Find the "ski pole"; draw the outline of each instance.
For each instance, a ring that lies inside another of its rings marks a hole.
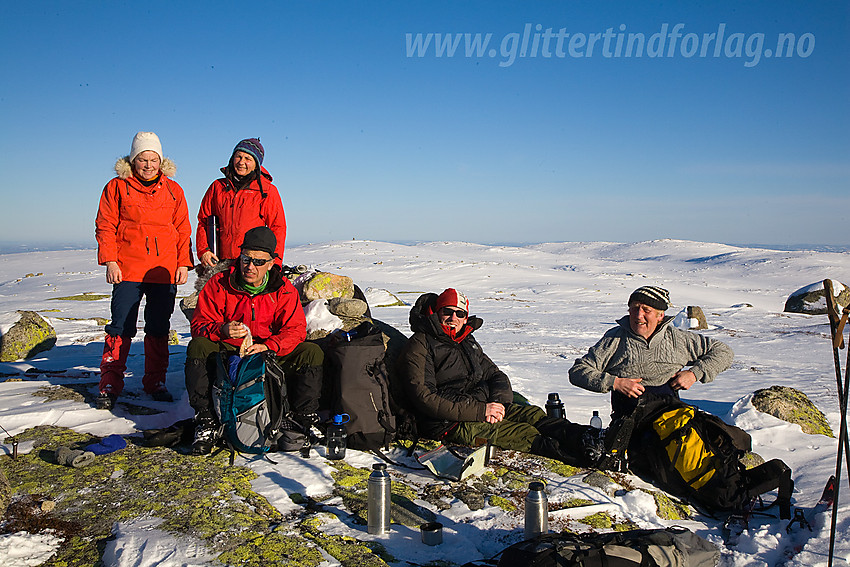
[[[823,282],[828,316],[830,324],[838,396],[839,400],[839,410],[847,405],[847,386],[842,386],[842,373],[839,349],[844,348],[843,335],[843,325],[841,320],[845,321],[850,309],[850,305],[843,310],[843,315],[839,317],[832,280],[826,278]],[[838,454],[839,458],[843,447],[848,471],[850,471],[850,440],[847,435],[842,435],[840,431],[839,436]],[[850,363],[850,350],[848,350],[848,363]],[[842,421],[842,433],[846,424]],[[848,474],[848,485],[850,485],[850,474]],[[846,416],[846,409],[841,413]],[[836,479],[837,484],[841,477]]]
[[[832,567],[833,562],[835,538],[837,525],[837,513],[839,497],[840,477],[842,461],[841,456],[841,451],[842,443],[848,443],[848,438],[846,429],[847,421],[848,398],[846,397],[840,401],[841,416],[839,438],[839,444],[836,461],[836,478],[834,498],[831,520],[830,535],[830,541],[828,557],[828,567]],[[848,349],[847,358],[845,365],[844,392],[847,392],[850,387],[850,349]],[[848,463],[848,480],[850,480],[850,463]]]

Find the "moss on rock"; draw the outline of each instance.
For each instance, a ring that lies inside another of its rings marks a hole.
[[[788,422],[800,425],[804,433],[825,435],[829,437],[835,437],[824,415],[809,399],[803,392],[789,387],[774,385],[769,388],[756,391],[752,399],[752,405],[758,410]]]
[[[290,567],[316,567],[324,562],[321,552],[301,537],[287,534],[278,531],[267,534],[257,534],[252,537],[245,538],[242,542],[232,548],[220,554],[216,559],[226,565],[236,565],[247,567],[285,566]]]
[[[686,505],[673,500],[666,494],[659,492],[644,491],[652,495],[656,504],[656,512],[659,518],[667,520],[685,520],[690,519],[692,515],[690,507]]]
[[[353,538],[344,536],[330,535],[321,532],[319,528],[323,522],[323,515],[319,514],[310,517],[302,522],[299,527],[303,536],[312,541],[337,560],[344,567],[386,567],[389,562],[397,562],[395,558],[388,555],[384,547],[376,542],[360,542]]]
[[[514,512],[518,510],[518,507],[512,502],[508,499],[498,495],[490,495],[488,502],[491,506],[495,506],[500,508],[508,512]]]
[[[312,544],[298,535],[283,534],[274,529],[283,519],[279,512],[251,488],[250,482],[257,475],[249,469],[227,465],[227,456],[223,453],[216,457],[198,457],[182,455],[169,449],[128,446],[120,451],[100,456],[88,467],[77,469],[55,464],[52,453],[60,446],[79,448],[98,439],[92,436],[53,426],[40,426],[25,431],[17,436],[19,442],[34,441],[34,449],[15,460],[0,458],[0,468],[7,477],[15,495],[42,494],[56,502],[54,517],[80,524],[83,537],[65,541],[50,565],[95,566],[102,552],[102,542],[110,535],[115,522],[144,517],[163,518],[160,529],[204,540],[212,550],[222,552],[225,563],[236,565],[318,565],[323,560]],[[274,559],[291,556],[301,563]]]
[[[335,482],[334,494],[341,497],[346,508],[362,523],[367,523],[367,494],[368,478],[371,471],[364,468],[355,468],[341,460],[329,464],[337,470],[332,471],[331,475]],[[391,487],[391,518],[393,522],[409,526],[415,526],[425,521],[433,521],[435,517],[432,512],[415,504],[413,500],[419,498],[419,490],[398,479],[393,479]]]
[[[50,349],[56,344],[56,333],[52,326],[35,311],[19,311],[20,317],[18,321],[14,323],[2,337],[0,344],[0,362],[9,362],[33,357],[37,354]]]
[[[765,463],[765,459],[758,454],[750,451],[748,451],[738,461],[748,470],[755,467]]]
[[[582,523],[596,529],[610,529],[614,524],[614,520],[607,512],[597,512],[597,513],[587,516],[578,520],[579,523]]]

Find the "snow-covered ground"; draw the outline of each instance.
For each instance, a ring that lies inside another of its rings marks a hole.
[[[625,302],[632,289],[649,284],[669,288],[674,305],[669,314],[694,304],[702,307],[712,328],[704,333],[728,343],[736,353],[734,365],[710,385],[696,384],[683,398],[751,432],[755,451],[767,459],[780,458],[794,469],[795,506],[813,506],[835,465],[836,439],[803,434],[799,428],[754,410],[748,400],[754,390],[776,384],[800,388],[823,410],[836,433],[840,422],[827,317],[782,313],[785,300],[795,290],[828,277],[850,282],[850,253],[763,250],[685,241],[664,240],[635,243],[557,243],[515,247],[446,242],[406,245],[366,241],[345,241],[288,248],[285,261],[351,276],[360,287],[387,289],[411,305],[421,292],[457,287],[470,297],[471,311],[486,321],[476,335],[490,357],[509,374],[515,389],[542,406],[549,392],[560,392],[570,419],[586,423],[595,409],[607,420],[609,397],[576,389],[567,382],[568,369],[626,310]],[[50,299],[87,292],[111,293],[93,250],[0,254],[0,326],[7,327],[6,315],[20,309],[41,310],[58,331],[57,347],[26,362],[0,364],[0,372],[66,370],[63,377],[42,373],[41,380],[0,383],[0,424],[13,434],[38,424],[54,424],[100,435],[123,434],[164,426],[191,415],[183,382],[182,368],[189,332],[187,320],[177,311],[171,320],[182,341],[172,348],[168,385],[178,402],[160,405],[166,413],[144,416],[99,411],[76,401],[43,402],[29,394],[46,384],[96,376],[102,345],[102,325],[87,317],[109,317],[109,301],[70,301]],[[460,503],[437,515],[445,526],[442,546],[424,547],[414,530],[395,525],[391,534],[380,538],[394,557],[419,564],[440,558],[458,563],[491,556],[521,536],[521,521],[490,506],[472,513]],[[209,561],[202,547],[156,530],[155,520],[119,524],[104,557],[107,565],[202,565]],[[243,460],[260,475],[253,485],[284,513],[294,507],[288,493],[327,494],[333,481],[321,456],[304,461],[299,455],[276,455],[277,464],[256,460]],[[723,567],[775,564],[788,541],[783,522],[773,519],[751,527],[734,550],[722,548]],[[666,525],[655,516],[653,500],[638,490],[613,498],[575,479],[552,478],[550,500],[566,493],[589,494],[607,510],[647,528]],[[54,542],[49,536],[0,535],[0,565],[37,565]],[[814,535],[793,564],[815,567],[827,564],[829,517],[817,520]],[[835,552],[836,566],[850,562],[850,507],[845,470]],[[142,349],[138,340],[131,350],[126,393],[141,395]],[[373,315],[408,333],[409,306],[373,307]],[[679,522],[721,546],[720,527],[715,520],[699,517],[694,522]],[[323,526],[329,532],[370,539],[362,527],[340,521]],[[376,459],[350,450],[348,463],[366,468]],[[189,285],[181,287],[180,296],[192,292]],[[401,468],[392,474],[411,475]]]

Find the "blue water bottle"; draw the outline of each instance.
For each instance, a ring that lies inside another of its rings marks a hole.
[[[333,416],[332,424],[327,427],[327,458],[330,460],[339,460],[345,458],[347,431],[345,425],[350,419],[348,414],[338,414]]]

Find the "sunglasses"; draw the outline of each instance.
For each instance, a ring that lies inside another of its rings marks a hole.
[[[465,319],[468,315],[467,311],[461,310],[455,310],[447,307],[443,307],[440,311],[443,316],[449,318],[453,316],[457,317],[459,319]]]
[[[262,267],[267,263],[273,261],[273,259],[252,258],[243,254],[244,255],[240,255],[240,260],[242,264],[247,266],[248,264],[252,264],[257,267]]]

